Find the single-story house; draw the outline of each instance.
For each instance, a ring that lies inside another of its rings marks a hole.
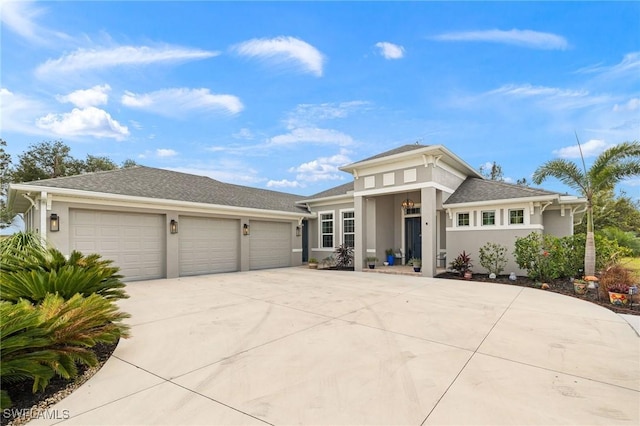
[[[357,271],[363,269],[365,257],[376,257],[382,261],[388,248],[400,253],[399,261],[405,263],[412,257],[421,258],[423,275],[434,276],[437,266],[443,266],[463,250],[475,257],[474,272],[481,269],[477,259],[478,249],[489,241],[506,245],[511,251],[516,237],[526,236],[533,231],[563,236],[572,234],[574,223],[580,220],[586,204],[585,200],[574,196],[484,179],[478,172],[443,145],[415,145],[403,146],[342,167],[354,177],[350,182],[308,197],[224,183],[205,177],[142,166],[10,185],[8,206],[24,216],[26,229],[37,232],[65,254],[77,249],[84,253],[97,253],[115,261],[127,281],[301,265],[311,257],[322,259],[331,255],[339,244],[354,246],[354,265]],[[521,273],[511,258],[507,269]]]

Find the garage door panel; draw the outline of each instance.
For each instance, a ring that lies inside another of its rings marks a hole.
[[[239,247],[240,225],[238,220],[228,219],[196,217],[180,217],[179,246],[179,272],[181,276],[237,271],[239,267]]]
[[[260,221],[251,221],[250,260],[250,269],[260,269],[284,267],[290,266],[291,262],[291,223]]]
[[[164,236],[165,220],[163,215],[127,213],[123,212],[108,212],[81,210],[70,210],[71,220],[71,248],[86,254],[93,253],[99,253],[103,258],[113,260],[115,266],[120,267],[120,273],[126,281],[161,278],[165,276],[164,262],[166,257]]]

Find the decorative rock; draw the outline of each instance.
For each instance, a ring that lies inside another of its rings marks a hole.
[[[516,281],[517,278],[515,273],[513,271],[509,276],[509,280],[514,281]]]
[[[541,286],[541,289],[546,290],[550,288],[549,284],[545,283],[544,282]]]
[[[491,273],[489,276],[490,279],[496,279],[496,275],[495,273]]]

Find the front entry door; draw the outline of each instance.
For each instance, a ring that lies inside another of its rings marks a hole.
[[[405,247],[406,259],[407,261],[412,258],[421,258],[421,217],[412,217],[408,218],[405,218]]]

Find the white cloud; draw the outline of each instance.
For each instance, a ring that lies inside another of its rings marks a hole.
[[[159,157],[163,157],[163,158],[176,156],[177,154],[177,152],[175,150],[171,149],[157,149],[156,151],[156,155]]]
[[[120,141],[130,134],[127,127],[120,124],[112,118],[110,114],[103,110],[95,107],[89,107],[84,109],[74,108],[70,113],[56,114],[51,113],[38,119],[36,124],[39,128],[48,130],[58,135],[65,136],[91,136],[101,138],[113,138]]]
[[[634,111],[639,109],[640,107],[640,98],[632,98],[626,103],[621,105],[619,104],[615,104],[613,108],[614,113],[615,112],[628,111]]]
[[[2,131],[13,131],[28,134],[46,134],[34,125],[36,117],[46,113],[47,108],[42,102],[21,94],[14,93],[5,88],[0,88],[0,107],[1,127]]]
[[[298,181],[302,181],[313,182],[329,180],[340,180],[344,179],[344,173],[337,168],[353,161],[347,156],[347,151],[343,149],[337,154],[329,157],[321,157],[317,159],[289,169],[289,172],[294,172],[298,173],[296,177]]]
[[[238,97],[226,94],[213,94],[206,88],[195,89],[181,88],[171,88],[143,94],[137,94],[130,92],[126,92],[122,97],[121,101],[123,105],[133,108],[136,108],[171,117],[183,113],[193,111],[221,111],[231,114],[236,114],[243,110],[244,106]]]
[[[585,90],[570,90],[551,87],[539,86],[534,86],[529,84],[521,85],[513,85],[505,85],[499,88],[489,92],[489,94],[502,94],[512,96],[516,96],[525,97],[530,96],[577,97],[582,97],[586,96],[590,93]]]
[[[252,39],[241,43],[231,48],[242,56],[255,57],[260,58],[269,62],[290,64],[292,63],[303,69],[303,71],[311,73],[319,77],[323,75],[323,68],[324,58],[321,52],[311,45],[297,38],[282,36],[270,39]]]
[[[504,96],[513,99],[525,99],[532,98],[547,109],[562,110],[581,108],[597,105],[604,105],[612,101],[611,95],[593,95],[587,90],[583,89],[577,90],[543,86],[536,86],[528,84],[518,85],[508,84],[494,90],[490,91],[484,94],[491,96]]]
[[[42,7],[35,7],[34,2],[28,1],[2,1],[1,8],[0,19],[4,27],[35,44],[48,45],[59,39],[67,39],[70,37],[64,33],[50,30],[41,26],[37,23],[37,19],[46,13],[46,9]]]
[[[353,140],[350,136],[339,131],[331,129],[313,128],[296,128],[289,133],[273,137],[268,140],[271,145],[286,145],[302,143],[325,144],[333,144],[343,146],[352,144]]]
[[[286,179],[281,179],[283,180],[269,180],[266,185],[267,187],[274,188],[302,188],[306,185],[304,185],[296,181],[290,181]]]
[[[120,47],[88,49],[81,48],[69,54],[64,55],[57,59],[50,59],[36,68],[36,75],[43,77],[54,75],[74,73],[90,70],[101,69],[123,66],[146,65],[156,63],[175,63],[209,58],[219,55],[219,52],[209,51],[176,46],[151,47],[147,46],[118,46]]]
[[[582,68],[576,71],[576,73],[593,73],[602,74],[606,76],[620,77],[622,75],[630,74],[636,77],[640,70],[640,52],[632,52],[625,55],[619,63],[612,66],[603,66],[602,63]]]
[[[252,131],[250,129],[246,128],[242,128],[237,132],[232,134],[232,136],[236,139],[244,139],[249,140],[254,139],[254,135]]]
[[[108,93],[112,88],[106,83],[105,85],[97,85],[89,89],[83,90],[77,90],[67,95],[60,95],[56,96],[57,100],[63,103],[71,103],[80,108],[85,108],[90,106],[94,106],[107,104],[108,100]]]
[[[581,159],[580,150],[581,147],[582,153],[585,158],[594,157],[598,155],[611,146],[611,145],[602,140],[593,139],[583,144],[570,146],[562,148],[558,150],[554,150],[553,154],[565,159]]]
[[[404,55],[404,47],[388,42],[379,42],[374,45],[379,48],[381,55],[386,59],[401,59]]]
[[[291,112],[286,120],[286,125],[288,129],[300,127],[309,127],[314,126],[319,122],[325,120],[338,119],[345,118],[354,112],[359,110],[368,106],[370,102],[357,100],[335,103],[309,104],[300,104]]]
[[[547,50],[565,50],[570,46],[564,37],[549,33],[540,32],[529,30],[522,30],[514,29],[507,31],[494,29],[490,30],[446,33],[435,36],[434,39],[444,41],[455,41],[492,42],[515,45],[529,48]]]

